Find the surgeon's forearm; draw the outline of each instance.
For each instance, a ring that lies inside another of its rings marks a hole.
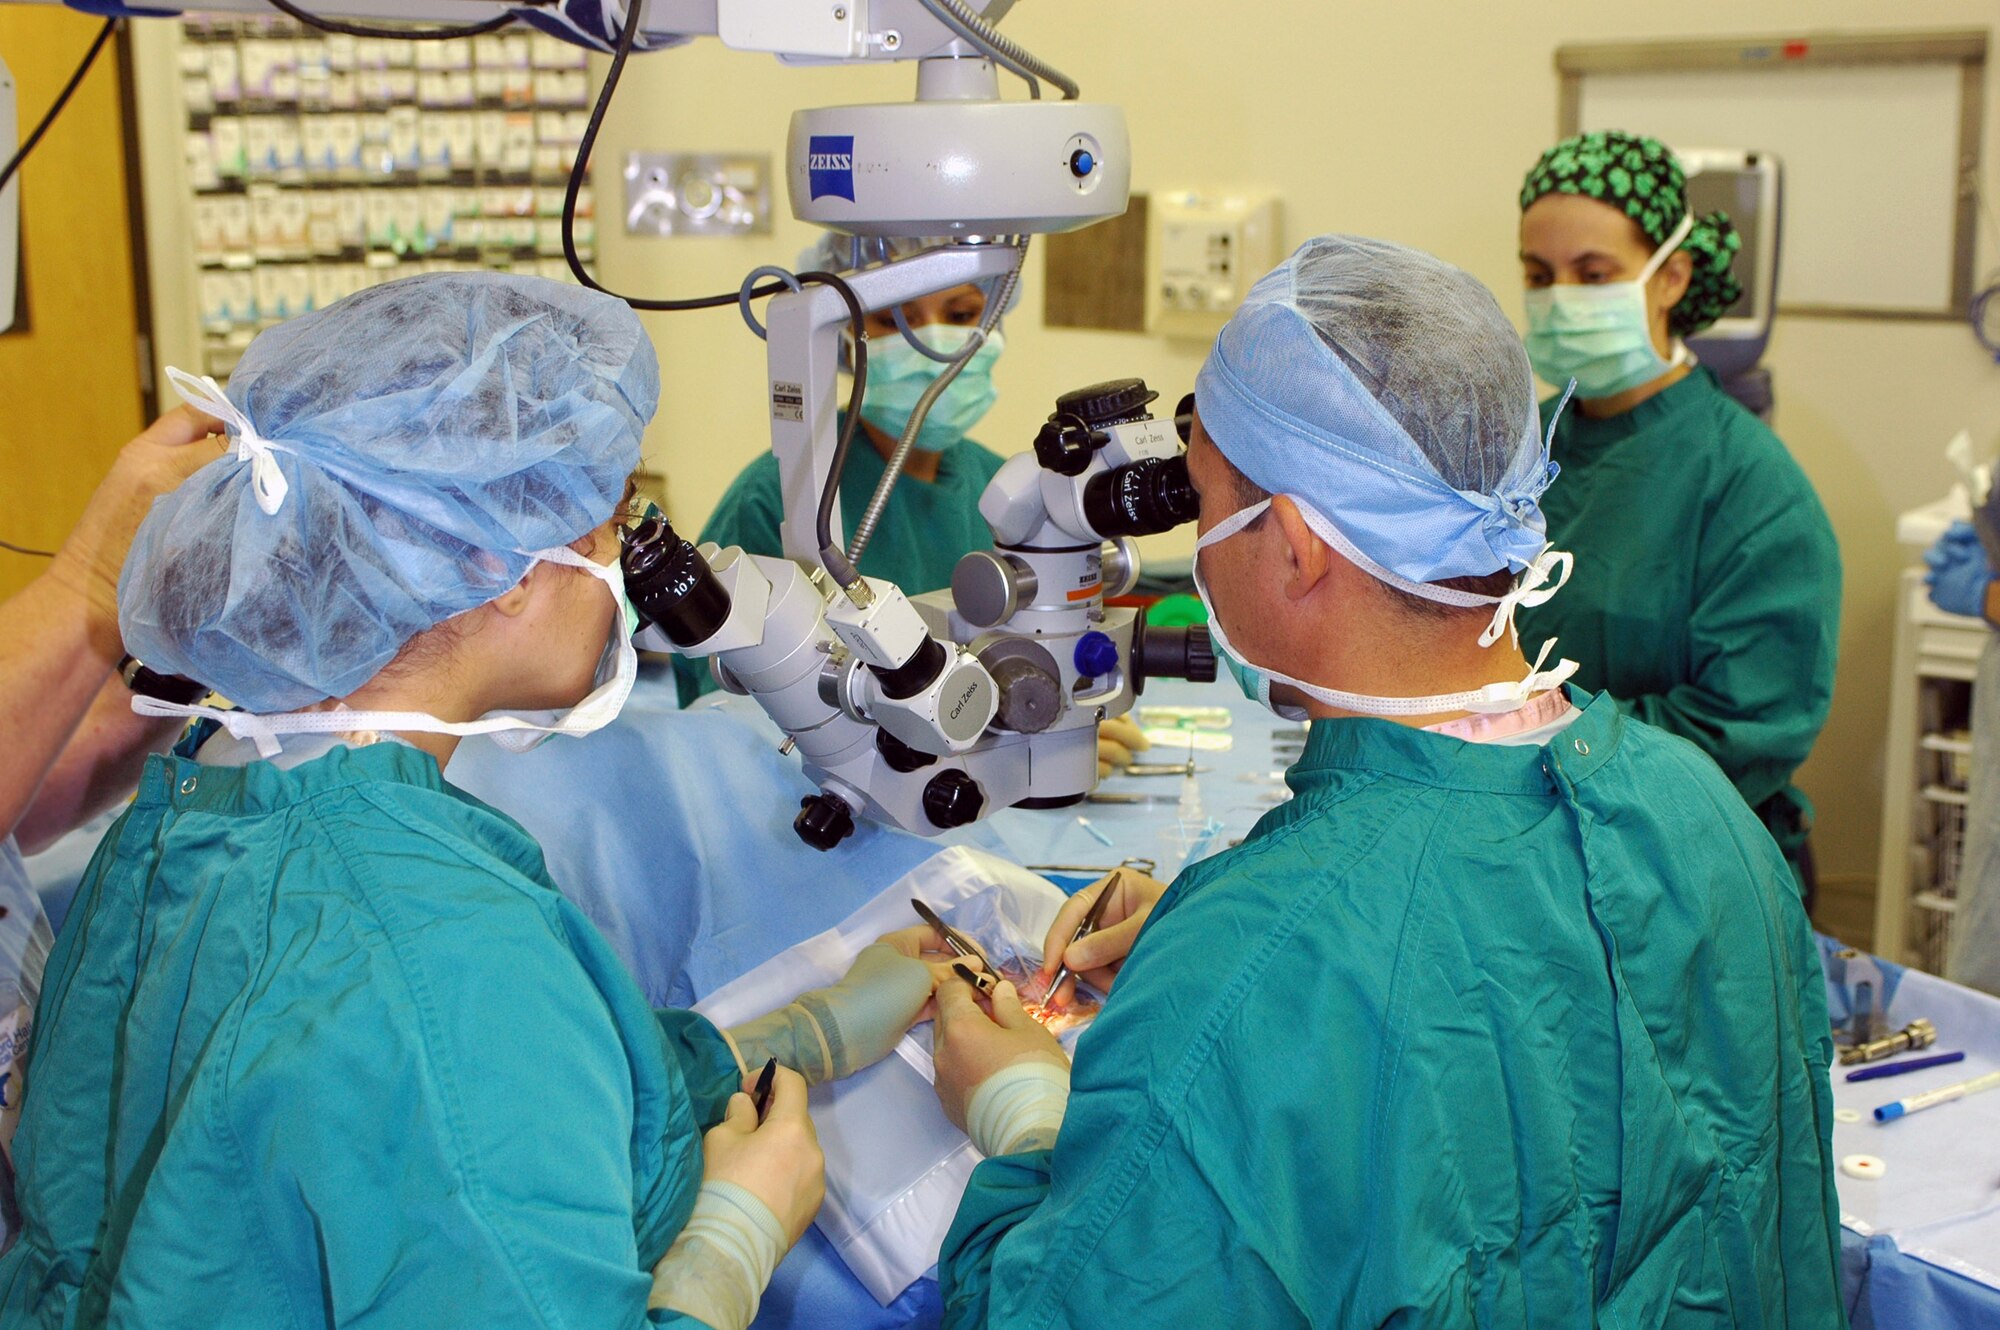
[[[967,1106],[967,1134],[978,1149],[989,1157],[1052,1148],[1065,1116],[1069,1092],[1069,1069],[1049,1062],[1027,1062],[1007,1066],[980,1084]]]
[[[744,1330],[756,1316],[761,1296],[785,1250],[784,1233],[768,1206],[742,1187],[723,1181],[704,1182],[689,1220],[654,1270],[650,1306],[679,1312],[720,1330]]]
[[[133,793],[148,756],[164,749],[179,731],[182,722],[138,716],[132,711],[130,690],[115,675],[101,686],[94,701],[46,776],[15,830],[21,845],[28,854],[39,850]]]
[[[60,580],[44,574],[0,606],[0,710],[8,740],[7,760],[0,763],[0,835],[11,834],[28,810],[50,770],[122,655],[115,624],[105,624],[83,595]]]
[[[798,1072],[813,1086],[845,1077],[889,1055],[930,997],[934,984],[929,966],[880,941],[862,949],[845,977],[835,985],[806,992],[782,1009],[725,1031],[725,1037],[737,1050],[739,1064],[745,1069],[761,1067],[770,1057]]]
[[[843,1066],[836,1035],[831,1037],[819,993],[809,993],[783,1008],[724,1031],[724,1036],[736,1051],[739,1063],[746,1068],[760,1068],[767,1060],[775,1058],[778,1063],[800,1073],[811,1086],[842,1078],[855,1068]]]

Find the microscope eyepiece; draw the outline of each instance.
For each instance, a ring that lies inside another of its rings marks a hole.
[[[1083,515],[1097,533],[1107,539],[1159,534],[1196,519],[1199,513],[1199,497],[1192,484],[1184,456],[1143,460],[1111,469],[1091,478],[1084,487]]]
[[[727,619],[731,605],[729,594],[695,546],[676,533],[663,517],[650,517],[626,536],[621,558],[629,600],[644,619],[658,624],[674,644],[685,647],[696,645],[711,636]]]

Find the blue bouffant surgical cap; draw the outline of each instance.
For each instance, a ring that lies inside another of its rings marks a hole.
[[[1473,277],[1426,254],[1379,240],[1329,234],[1309,241],[1255,285],[1224,328],[1196,380],[1197,408],[1204,431],[1233,466],[1263,491],[1291,496],[1373,563],[1402,579],[1420,584],[1526,568],[1546,546],[1546,524],[1537,500],[1555,474],[1539,424],[1532,372],[1517,334],[1490,293]]]
[[[126,648],[154,669],[193,677],[253,713],[285,711],[350,694],[379,672],[411,638],[514,587],[534,562],[527,553],[574,542],[610,518],[638,461],[642,433],[658,402],[656,354],[632,310],[615,298],[541,278],[471,272],[422,275],[377,286],[266,331],[251,342],[226,393],[179,375],[193,401],[225,418],[237,447],[155,504],[136,537],[120,581],[120,622]]]

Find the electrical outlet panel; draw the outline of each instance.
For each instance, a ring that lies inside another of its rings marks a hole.
[[[1172,337],[1211,338],[1218,332],[1254,282],[1281,261],[1278,200],[1272,195],[1209,191],[1165,191],[1152,194],[1148,305],[1150,330]]]

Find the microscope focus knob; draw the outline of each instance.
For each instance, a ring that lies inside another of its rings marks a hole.
[[[1076,416],[1056,413],[1042,426],[1032,444],[1040,467],[1061,475],[1075,477],[1088,470],[1096,449],[1104,439],[1085,422]]]
[[[1141,378],[1127,378],[1107,381],[1070,391],[1057,398],[1056,415],[1072,417],[1093,428],[1139,419],[1145,416],[1145,409],[1159,394],[1149,388]]]
[[[821,851],[830,850],[855,831],[855,824],[852,812],[846,802],[834,795],[822,793],[802,798],[801,809],[794,822],[794,830],[805,843]]]
[[[1016,657],[1002,658],[989,666],[1000,696],[995,723],[1009,730],[1021,733],[1038,733],[1047,729],[1059,716],[1062,704],[1061,682],[1032,660]]]
[[[949,769],[936,774],[926,785],[921,801],[924,812],[933,824],[941,829],[950,829],[965,825],[977,819],[984,805],[984,796],[977,783],[962,770]]]
[[[906,744],[886,729],[878,729],[875,736],[876,747],[887,765],[894,771],[906,774],[937,763],[937,755],[918,750]]]
[[[969,623],[977,627],[992,627],[1012,618],[1022,604],[1033,600],[1038,590],[1038,582],[1033,570],[1020,561],[990,550],[968,552],[959,560],[952,573],[951,588],[954,608]]]
[[[1074,664],[1079,674],[1086,677],[1098,677],[1109,673],[1115,668],[1118,658],[1118,650],[1115,642],[1105,633],[1093,630],[1083,634],[1078,640],[1073,653]]]

